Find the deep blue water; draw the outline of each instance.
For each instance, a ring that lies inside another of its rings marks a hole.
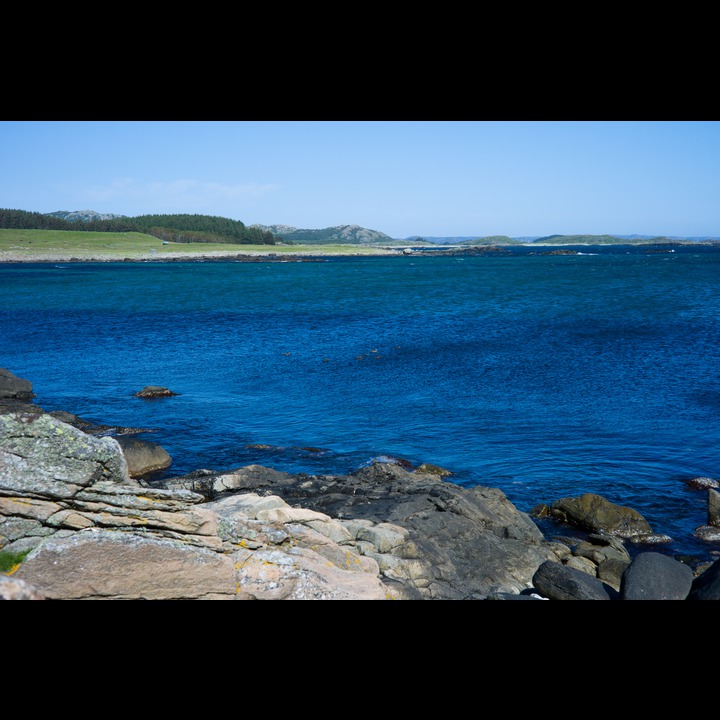
[[[0,264],[0,365],[33,383],[37,404],[47,410],[63,409],[99,423],[157,429],[140,437],[160,444],[173,456],[172,476],[200,468],[222,470],[255,462],[291,472],[347,473],[383,455],[440,465],[454,472],[453,483],[499,487],[519,509],[529,512],[536,504],[591,491],[641,512],[656,532],[672,536],[671,552],[705,554],[720,547],[693,539],[692,530],[707,523],[707,492],[688,489],[685,479],[699,475],[720,478],[720,249],[683,246],[672,253],[618,246],[584,249],[584,255],[539,255],[524,251],[474,256],[351,257],[315,262],[247,262]],[[150,402],[132,396],[145,385],[164,385],[179,396]]]

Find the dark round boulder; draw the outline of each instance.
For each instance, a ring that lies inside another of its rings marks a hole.
[[[622,576],[621,585],[621,600],[685,600],[690,592],[693,581],[693,572],[689,565],[661,553],[653,552],[644,552],[637,555],[625,570]]]
[[[538,567],[532,579],[532,585],[540,595],[551,600],[610,600],[615,598],[611,588],[595,577],[576,568],[571,567],[555,561],[547,560]]]

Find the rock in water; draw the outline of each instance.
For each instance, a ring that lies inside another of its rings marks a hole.
[[[158,444],[127,436],[119,436],[115,438],[120,446],[127,462],[130,476],[134,478],[168,468],[172,463],[172,459],[168,452]]]
[[[146,386],[134,395],[139,398],[150,399],[175,396],[179,394],[161,386]]]

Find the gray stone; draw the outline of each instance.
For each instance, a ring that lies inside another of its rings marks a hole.
[[[116,482],[131,483],[127,464],[116,440],[109,437],[95,438],[47,414],[10,413],[0,416],[0,495],[20,497],[33,497],[54,500],[72,497],[81,489],[103,479],[111,479]]]
[[[630,555],[620,539],[606,534],[589,534],[587,541],[578,543],[573,550],[573,556],[586,558],[594,564],[593,574],[599,579],[611,586],[617,591],[620,589],[622,574],[631,561]],[[572,564],[568,561],[568,565]]]
[[[32,383],[15,375],[5,368],[0,368],[0,398],[6,398],[20,400],[29,400],[34,397]]]
[[[432,475],[417,474],[392,463],[377,463],[346,476],[291,476],[257,466],[236,470],[244,479],[244,492],[270,490],[292,506],[315,510],[343,523],[356,538],[357,546],[376,560],[389,580],[405,583],[409,593],[418,592],[426,599],[482,599],[489,592],[501,591],[518,592],[530,587],[532,575],[540,564],[547,559],[557,559],[567,552],[566,548],[547,541],[533,521],[513,505],[500,490],[485,487],[463,488]],[[392,548],[392,553],[379,553],[375,541],[385,548]],[[399,547],[391,546],[407,533]]]
[[[720,492],[712,488],[708,490],[708,524],[712,526],[720,527]]]
[[[488,595],[484,600],[500,600],[504,601],[525,600],[546,600],[548,599],[535,594],[517,594],[502,592],[496,592]]]
[[[539,566],[532,579],[533,586],[539,594],[551,600],[613,600],[607,588],[600,580],[581,570],[553,561],[546,561]]]
[[[162,486],[169,489],[186,488],[202,494],[209,500],[215,500],[220,494],[266,488],[275,488],[279,486],[295,485],[297,480],[294,476],[286,472],[276,470],[259,465],[250,465],[227,472],[217,472],[209,470],[197,470],[186,475],[167,478],[162,481]]]
[[[31,401],[25,401],[13,399],[0,399],[0,414],[17,413],[43,414],[45,411],[40,407]]]
[[[687,599],[690,600],[720,600],[720,560],[717,560],[701,574],[693,580],[691,589]]]
[[[693,534],[698,538],[706,542],[715,543],[720,543],[720,526],[714,525],[707,525],[696,528]]]
[[[685,600],[690,591],[693,580],[693,572],[689,566],[673,558],[661,553],[651,552],[643,552],[636,556],[623,573],[620,593],[622,600]]]

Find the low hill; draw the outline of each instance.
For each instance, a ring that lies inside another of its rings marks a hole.
[[[498,245],[519,245],[526,244],[528,243],[523,243],[519,240],[511,238],[508,236],[487,236],[464,241],[465,242],[459,243],[464,246],[475,246]]]
[[[644,237],[637,237],[633,239],[612,235],[558,235],[560,234],[541,237],[533,241],[533,243],[558,245],[562,244],[579,245],[634,244],[654,244],[678,242],[678,240],[672,240],[666,236]]]
[[[412,242],[413,244],[436,245],[451,245],[463,247],[488,246],[495,245],[526,245],[527,243],[518,238],[514,238],[504,235],[494,235],[481,237],[475,236],[449,237],[428,237],[414,236],[407,238],[407,242]]]
[[[322,229],[302,229],[285,225],[251,225],[250,228],[257,228],[271,233],[284,241],[296,244],[347,244],[370,245],[388,245],[397,244],[398,241],[381,232],[361,227],[357,225],[344,225],[329,227]]]

